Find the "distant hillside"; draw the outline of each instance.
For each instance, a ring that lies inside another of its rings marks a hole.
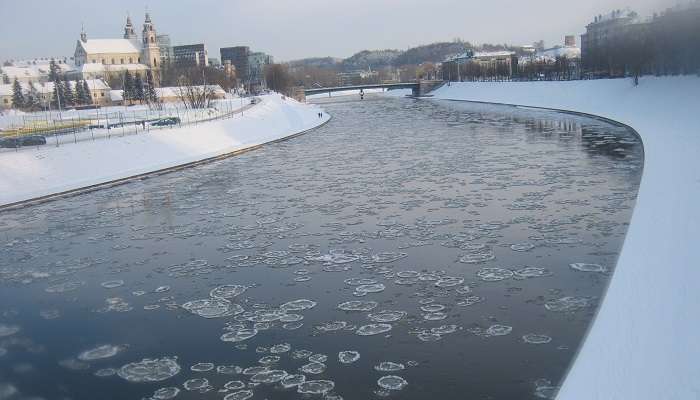
[[[426,62],[437,63],[442,61],[449,56],[465,52],[465,50],[474,48],[469,42],[440,42],[411,48],[399,55],[394,61],[394,65],[397,66],[413,64],[420,64]]]
[[[376,50],[372,51],[366,50],[358,53],[342,61],[343,69],[347,71],[352,70],[357,70],[378,69],[380,68],[394,65],[395,60],[404,52],[397,50]]]
[[[339,58],[327,57],[317,57],[315,58],[309,58],[291,61],[289,63],[290,66],[295,67],[304,67],[327,68],[334,68],[338,66],[343,60]]]
[[[428,62],[437,63],[444,61],[447,57],[462,53],[469,49],[489,51],[510,49],[518,50],[507,45],[500,45],[484,44],[477,47],[468,42],[459,41],[441,42],[410,48],[406,51],[389,49],[383,50],[363,50],[346,59],[339,59],[330,57],[318,58],[309,58],[289,62],[291,67],[310,67],[328,69],[341,69],[345,71],[373,69],[377,70],[386,67],[399,67],[407,65],[417,65]]]

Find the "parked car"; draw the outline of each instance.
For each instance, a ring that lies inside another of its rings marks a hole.
[[[11,137],[6,138],[0,139],[0,148],[16,148],[21,146],[21,141],[17,138]]]
[[[44,145],[48,142],[45,137],[40,135],[31,135],[17,138],[15,137],[11,137],[0,139],[0,148],[15,148],[23,146],[35,146]]]
[[[171,126],[180,124],[181,120],[177,117],[170,117],[168,118],[163,118],[158,120],[151,123],[151,126]]]
[[[36,146],[48,144],[47,143],[46,137],[39,135],[29,135],[31,136],[27,136],[20,138],[21,145],[24,146]]]
[[[252,98],[250,101],[251,106],[252,105],[255,105],[257,103],[257,99],[256,98]]]

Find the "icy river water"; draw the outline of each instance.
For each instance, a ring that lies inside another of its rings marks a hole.
[[[551,399],[570,365],[603,296],[620,251],[631,216],[643,166],[643,149],[637,137],[625,128],[589,118],[544,111],[463,103],[368,97],[323,104],[334,120],[308,134],[216,163],[0,214],[0,399],[300,399]]]

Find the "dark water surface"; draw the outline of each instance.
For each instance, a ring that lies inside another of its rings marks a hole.
[[[139,399],[152,397],[158,388],[178,387],[177,399],[247,399],[277,399],[324,398],[297,393],[297,387],[283,389],[278,381],[286,373],[335,383],[325,399],[527,399],[551,397],[572,361],[610,278],[630,219],[643,165],[642,146],[633,133],[602,121],[550,112],[462,103],[371,98],[367,100],[324,104],[334,118],[327,126],[297,138],[220,162],[28,208],[0,214],[0,399]],[[372,311],[343,311],[340,303],[359,300]],[[340,351],[359,351],[360,359],[347,365],[338,360]],[[330,382],[301,385],[301,391],[327,390]],[[265,364],[273,373],[249,368]],[[158,361],[134,365],[146,358]],[[156,398],[168,398],[164,389]]]

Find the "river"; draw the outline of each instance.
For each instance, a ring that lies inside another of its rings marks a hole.
[[[540,110],[431,100],[414,100],[367,96],[364,101],[354,98],[320,100],[333,118],[327,125],[296,138],[218,162],[0,214],[0,399],[167,399],[271,399],[324,398],[307,392],[325,393],[326,399],[524,399],[551,398],[567,371],[603,297],[628,228],[643,168],[643,148],[637,136],[626,128],[590,118]]]

